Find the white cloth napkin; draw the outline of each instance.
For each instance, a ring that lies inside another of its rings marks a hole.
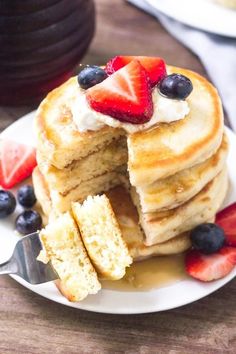
[[[208,73],[209,77],[217,88],[220,94],[232,128],[236,131],[236,39],[229,38],[204,32],[185,25],[162,14],[144,0],[126,0],[129,2],[158,18],[158,19],[168,32],[190,49],[199,57]]]

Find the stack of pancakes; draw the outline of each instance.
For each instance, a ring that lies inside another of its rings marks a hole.
[[[73,109],[77,100],[78,86],[76,78],[71,79],[48,95],[39,108],[36,120],[38,168],[34,171],[33,178],[36,195],[46,215],[52,213],[57,214],[70,210],[72,201],[82,202],[89,195],[93,195],[109,190],[118,185],[123,185],[130,194],[116,187],[115,193],[108,192],[112,195],[111,201],[131,254],[135,259],[153,255],[177,253],[187,249],[190,245],[188,231],[200,223],[214,220],[215,214],[224,200],[228,183],[226,167],[228,144],[223,129],[223,115],[220,99],[216,90],[207,80],[193,72],[175,67],[168,67],[168,73],[178,72],[190,78],[193,84],[193,91],[187,99],[191,112],[182,120],[169,123],[161,123],[148,130],[130,134],[123,130],[106,126],[96,131],[79,132],[73,120]],[[135,206],[136,210],[130,201],[130,196]],[[124,200],[128,201],[125,208]]]

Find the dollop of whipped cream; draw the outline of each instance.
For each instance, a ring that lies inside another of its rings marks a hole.
[[[73,102],[71,102],[71,109],[74,122],[80,132],[85,132],[89,130],[95,131],[100,129],[106,125],[116,128],[122,128],[131,134],[139,131],[146,130],[161,122],[169,123],[175,121],[183,119],[189,113],[190,109],[187,101],[170,99],[161,95],[155,87],[152,94],[153,104],[153,114],[150,120],[144,124],[134,124],[122,122],[107,115],[97,112],[90,107],[86,99],[85,91],[78,87],[78,94],[74,96]]]

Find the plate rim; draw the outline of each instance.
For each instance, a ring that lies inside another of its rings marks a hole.
[[[236,38],[236,26],[234,31],[230,31],[223,27],[217,30],[217,28],[210,22],[204,23],[194,20],[192,23],[190,19],[189,21],[187,14],[186,16],[183,15],[183,11],[176,12],[174,13],[168,10],[168,5],[166,5],[166,1],[156,0],[144,0],[147,4],[157,10],[171,18],[176,20],[180,22],[193,28],[196,28],[212,34],[220,35],[224,37]],[[236,21],[236,11],[229,8],[223,7],[223,6],[218,10],[220,5],[215,4],[209,1],[203,0],[197,1],[196,3],[188,2],[185,0],[180,0],[183,4],[178,6],[180,9],[185,5],[189,6],[189,10],[188,14],[191,13],[192,6],[199,6],[203,5],[203,1],[206,1],[206,6],[212,11],[220,11],[226,14],[225,15],[235,13],[235,23]],[[168,0],[168,2],[171,1],[175,4],[175,0]],[[227,22],[227,19],[221,22]]]
[[[42,285],[32,285],[15,275],[11,275],[9,276],[26,288],[43,297],[60,304],[70,307],[93,312],[109,314],[115,314],[126,315],[159,312],[170,310],[195,302],[209,295],[218,290],[236,277],[236,268],[224,278],[210,283],[202,283],[192,279],[187,279],[165,286],[162,288],[139,292],[124,292],[107,289],[102,289],[99,294],[87,296],[89,300],[106,296],[109,297],[111,292],[119,295],[119,294],[123,293],[132,297],[140,293],[148,295],[156,295],[155,293],[159,292],[160,293],[171,287],[183,289],[185,286],[189,287],[189,281],[193,287],[198,286],[202,292],[199,296],[192,298],[191,296],[183,301],[181,299],[174,305],[167,305],[160,309],[156,303],[150,307],[142,306],[142,308],[137,309],[136,307],[124,308],[119,308],[119,306],[109,307],[110,306],[104,307],[98,302],[87,303],[85,298],[85,301],[74,303],[69,301],[61,295],[54,284],[47,283]],[[29,124],[34,116],[36,111],[32,111],[11,124],[0,134],[0,137],[10,134],[15,131],[16,128],[22,124]],[[227,135],[228,134],[231,141],[234,140],[236,145],[236,134],[226,126]],[[51,295],[46,293],[48,285],[52,286],[55,291],[56,289],[56,294]],[[204,288],[208,289],[205,294]],[[26,123],[28,119],[29,123]]]

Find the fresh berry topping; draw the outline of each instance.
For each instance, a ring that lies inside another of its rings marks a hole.
[[[0,218],[4,218],[8,216],[13,213],[16,207],[16,200],[13,194],[9,191],[0,190]]]
[[[217,214],[215,223],[224,229],[226,240],[226,244],[230,246],[235,246],[236,248],[236,203],[233,203],[233,204],[227,207],[218,213]]]
[[[15,222],[15,225],[16,229],[20,234],[25,235],[35,232],[41,229],[42,225],[42,219],[40,215],[37,211],[31,210],[26,210],[18,216]]]
[[[30,208],[36,203],[36,199],[33,187],[30,185],[27,185],[20,187],[17,193],[17,199],[20,205],[24,206],[22,207]]]
[[[206,255],[196,250],[191,250],[186,256],[185,263],[185,267],[188,274],[197,279],[205,282],[214,280],[222,278],[232,271],[236,263],[236,248],[230,247],[224,247],[216,253],[210,255]]]
[[[168,98],[182,100],[186,99],[192,91],[193,89],[192,83],[190,79],[183,75],[179,74],[172,74],[167,76],[161,81],[159,85],[159,89],[160,93]]]
[[[4,188],[8,189],[12,187],[16,184],[20,182],[31,175],[33,170],[36,165],[36,156],[35,149],[29,146],[10,140],[5,139],[1,143],[1,149],[0,172],[0,185]]]
[[[151,119],[153,112],[152,94],[147,75],[145,70],[136,59],[109,77],[101,83],[87,90],[86,95],[89,104],[95,111],[106,114],[123,122],[127,122],[135,124],[141,124],[147,122]]]
[[[197,250],[201,251],[206,254],[210,254],[216,252],[223,247],[225,239],[225,237],[224,230],[220,227],[215,224],[211,223],[207,223],[199,225],[192,230],[190,235],[193,247]]]
[[[103,81],[107,78],[107,74],[103,69],[98,66],[88,66],[82,70],[78,75],[78,82],[81,88],[83,89],[87,89],[93,86],[98,84]]]
[[[158,57],[133,56],[117,56],[111,59],[110,59],[106,66],[105,71],[110,75],[112,74],[134,60],[138,60],[145,69],[147,71],[150,81],[152,87],[156,85],[162,79],[167,75],[166,70],[166,66],[164,60]]]

